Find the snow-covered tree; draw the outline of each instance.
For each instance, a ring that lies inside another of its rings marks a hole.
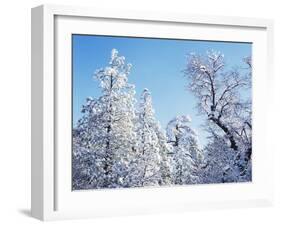
[[[82,106],[83,117],[78,121],[78,125],[73,131],[73,148],[72,161],[73,189],[81,189],[100,188],[104,187],[105,181],[106,179],[105,172],[103,169],[104,159],[104,155],[99,151],[94,150],[96,139],[97,141],[97,135],[96,130],[91,129],[93,128],[97,129],[97,125],[95,123],[95,118],[99,117],[95,110],[97,106],[98,101],[89,97],[86,101],[86,104]]]
[[[157,123],[156,128],[156,134],[158,138],[158,143],[160,151],[161,160],[160,164],[160,168],[161,178],[159,182],[159,185],[170,185],[173,183],[172,172],[172,160],[173,160],[171,155],[172,153],[172,145],[168,143],[168,139],[165,133],[163,132],[159,123]]]
[[[141,96],[138,112],[137,129],[137,133],[138,141],[137,146],[138,156],[138,160],[135,166],[138,169],[134,171],[138,173],[138,178],[139,186],[150,185],[148,186],[163,184],[169,184],[170,172],[170,168],[167,155],[168,153],[168,146],[166,142],[165,137],[163,133],[160,128],[159,124],[155,118],[151,95],[148,89],[144,89],[144,90]]]
[[[133,85],[128,84],[128,76],[130,72],[131,65],[125,63],[125,57],[118,55],[118,51],[113,49],[111,55],[109,66],[96,71],[95,77],[100,83],[100,87],[102,91],[102,95],[96,99],[88,98],[87,102],[82,111],[84,114],[78,123],[77,129],[80,133],[81,138],[80,143],[79,150],[82,150],[81,147],[85,148],[92,154],[94,165],[88,167],[96,169],[90,173],[92,178],[89,187],[95,188],[104,187],[125,187],[129,186],[127,178],[129,171],[129,164],[135,153],[134,148],[136,142],[136,138],[134,125],[135,117],[135,91]]]
[[[200,183],[200,172],[201,164],[203,164],[203,155],[201,149],[199,148],[197,134],[190,128],[189,124],[191,120],[189,116],[184,115],[182,116],[178,116],[170,121],[167,126],[167,134],[169,142],[173,145],[173,179],[175,184],[191,184]]]
[[[72,187],[74,190],[81,189],[87,189],[90,185],[93,178],[95,174],[95,158],[94,158],[92,153],[86,148],[81,145],[81,141],[79,138],[79,133],[80,132],[75,129],[74,128],[73,135],[73,143],[72,164]]]
[[[216,183],[237,182],[239,179],[239,170],[235,163],[235,157],[236,153],[231,150],[226,140],[220,137],[213,137],[211,141],[206,145],[205,149],[206,157],[205,155],[206,162],[201,173],[201,177],[202,183]]]
[[[207,126],[212,130],[212,134],[219,138],[219,139],[214,142],[216,143],[222,140],[227,143],[229,148],[225,151],[234,151],[235,161],[236,166],[239,166],[241,177],[245,175],[251,160],[251,102],[249,101],[250,97],[246,98],[241,98],[240,92],[249,87],[251,74],[251,58],[245,58],[244,60],[249,67],[250,73],[243,74],[240,68],[226,70],[224,56],[222,53],[214,51],[208,51],[206,55],[190,54],[188,58],[185,73],[189,81],[189,88],[198,99],[198,103],[197,107],[200,113],[207,116],[208,121]]]

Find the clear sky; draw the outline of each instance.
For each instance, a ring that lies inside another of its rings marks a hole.
[[[196,99],[186,88],[187,80],[183,75],[183,71],[185,67],[187,54],[191,52],[200,53],[204,54],[208,50],[212,49],[222,52],[225,56],[228,67],[241,66],[242,58],[251,55],[251,44],[247,43],[219,42],[183,40],[154,39],[101,36],[87,35],[73,35],[73,125],[75,126],[77,121],[81,116],[81,107],[85,102],[86,97],[96,97],[100,96],[101,92],[98,81],[93,78],[95,70],[107,66],[110,59],[111,50],[114,48],[118,50],[120,55],[125,56],[127,62],[133,65],[129,79],[129,83],[136,85],[136,98],[138,100],[143,89],[148,88],[152,94],[154,108],[157,119],[161,124],[164,130],[168,122],[174,117],[178,115],[190,115],[192,119],[191,125],[198,133],[201,144],[204,144],[206,135],[200,125],[203,124],[205,117],[198,115],[195,107],[196,103]]]

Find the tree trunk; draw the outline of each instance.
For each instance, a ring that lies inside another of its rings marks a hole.
[[[110,138],[111,128],[112,120],[111,122],[112,108],[112,104],[110,101],[108,112],[109,112],[109,116],[110,118],[108,120],[108,124],[106,128],[107,137],[106,146],[106,150],[105,163],[104,168],[105,174],[106,176],[110,175],[112,168],[111,170],[112,164],[112,158],[110,150]],[[113,78],[111,74],[110,79],[110,90],[112,89],[113,85]],[[105,187],[108,187],[110,185],[110,181],[106,177]]]
[[[237,151],[238,149],[238,147],[234,138],[234,137],[226,126],[218,119],[214,117],[211,117],[210,120],[212,121],[223,130],[226,135],[227,135],[231,145],[230,147],[234,150]]]

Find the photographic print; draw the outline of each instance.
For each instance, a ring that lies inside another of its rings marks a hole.
[[[252,44],[244,42],[232,42],[174,39],[88,35],[72,34],[72,190],[146,187],[225,183],[251,182],[252,178],[252,87]]]

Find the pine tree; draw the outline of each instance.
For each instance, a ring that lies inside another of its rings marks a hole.
[[[161,159],[159,146],[158,137],[155,130],[157,123],[154,114],[154,110],[152,106],[152,100],[151,95],[147,89],[144,90],[141,96],[138,112],[137,130],[138,142],[137,147],[139,158],[138,164],[137,164],[139,175],[139,186],[143,186],[147,185],[151,186],[153,185],[157,185],[161,179],[160,169],[160,165]]]
[[[118,51],[113,48],[109,65],[96,71],[95,77],[100,83],[100,87],[102,91],[102,95],[97,99],[88,98],[87,102],[82,111],[85,115],[78,121],[78,128],[81,132],[80,136],[81,138],[80,144],[91,152],[94,158],[95,172],[90,176],[95,178],[90,181],[92,188],[107,187],[129,187],[127,178],[129,171],[129,164],[134,155],[135,140],[136,140],[134,124],[135,120],[135,111],[134,107],[135,103],[135,91],[133,85],[128,84],[128,78],[130,71],[131,65],[125,63],[125,57],[118,55]]]
[[[166,135],[162,130],[160,126],[160,124],[158,124],[156,128],[156,132],[158,139],[158,144],[159,146],[161,159],[160,166],[161,179],[159,182],[160,185],[170,185],[173,183],[172,178],[172,155],[171,157],[172,150],[172,146],[167,142],[168,140]]]
[[[173,146],[173,180],[175,184],[191,184],[200,183],[200,179],[199,175],[200,169],[203,159],[202,151],[199,147],[196,133],[190,128],[189,124],[191,120],[188,116],[178,116],[172,120],[168,123],[167,130],[167,134],[169,141]]]

